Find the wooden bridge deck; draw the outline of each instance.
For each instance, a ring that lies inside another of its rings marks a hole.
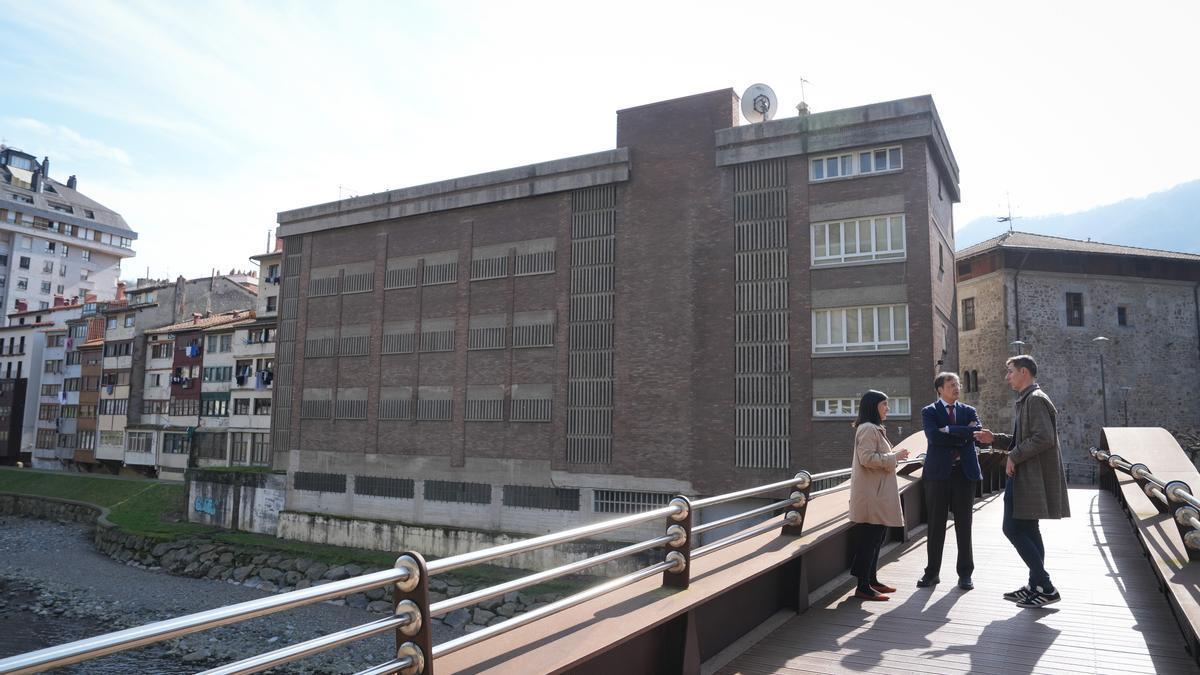
[[[1072,519],[1041,522],[1047,550],[1047,567],[1064,600],[1041,610],[1018,608],[1000,595],[1026,583],[1028,571],[1001,532],[1002,495],[977,503],[974,525],[975,590],[966,592],[957,589],[954,569],[956,550],[953,532],[947,534],[941,584],[929,590],[914,587],[925,565],[924,536],[902,545],[881,560],[880,579],[899,588],[889,602],[863,602],[852,599],[853,586],[843,585],[801,615],[791,619],[722,668],[719,673],[766,674],[877,672],[902,673],[1200,673],[1184,646],[1185,641],[1126,517],[1111,494],[1097,490],[1071,489]]]

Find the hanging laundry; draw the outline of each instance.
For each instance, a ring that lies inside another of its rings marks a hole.
[[[269,370],[264,370],[263,373],[264,384],[269,386],[273,381],[273,371]]]
[[[255,389],[261,391],[266,389],[266,384],[264,378],[265,371],[257,371],[255,378]]]

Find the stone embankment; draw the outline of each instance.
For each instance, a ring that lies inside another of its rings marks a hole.
[[[114,560],[130,566],[182,576],[223,581],[269,592],[286,592],[349,578],[372,571],[358,564],[331,564],[306,558],[217,542],[204,538],[191,538],[164,542],[124,532],[107,521],[105,509],[80,502],[0,494],[0,515],[13,515],[95,525],[94,544],[98,550]],[[452,630],[471,632],[561,599],[559,595],[517,592],[482,602],[470,609],[458,609],[436,620]],[[354,594],[330,602],[377,613],[390,613],[393,609],[390,586]],[[430,601],[435,602],[476,590],[480,586],[470,586],[449,574],[430,579]]]

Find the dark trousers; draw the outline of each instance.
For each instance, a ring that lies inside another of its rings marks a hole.
[[[1048,592],[1054,589],[1044,565],[1045,559],[1045,549],[1040,532],[1038,519],[1018,519],[1013,517],[1013,478],[1009,477],[1006,484],[1004,500],[1003,532],[1012,544],[1030,571],[1028,584],[1032,589],[1039,586]]]
[[[973,503],[976,493],[977,481],[968,480],[960,464],[952,468],[949,478],[940,480],[923,479],[928,524],[926,577],[940,577],[948,513],[953,512],[958,553],[956,570],[959,577],[969,577],[973,574],[972,527]]]
[[[877,575],[878,557],[887,529],[884,525],[864,523],[856,523],[852,529],[851,534],[854,550],[854,555],[851,567],[851,574],[858,578],[858,587],[864,590],[868,589],[870,583],[878,581]]]

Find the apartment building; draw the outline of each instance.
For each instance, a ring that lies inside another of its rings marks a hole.
[[[1012,428],[1013,396],[1004,379],[1006,357],[1019,353],[1031,353],[1039,363],[1038,379],[1058,408],[1058,428],[1065,466],[1073,483],[1089,483],[1095,478],[1095,463],[1088,454],[1089,447],[1099,444],[1102,426],[1159,426],[1174,431],[1200,432],[1200,262],[1200,255],[1123,246],[1022,232],[1008,232],[956,253],[964,399],[978,408],[985,424],[1000,429]]]
[[[71,450],[71,460],[75,468],[92,471],[100,464],[96,454],[98,435],[97,417],[103,369],[103,351],[106,320],[102,313],[106,309],[107,303],[85,303],[79,318],[66,321],[68,338],[65,347],[65,360],[64,387],[67,405],[75,405],[73,425],[75,430],[74,439],[64,438],[60,454],[67,455],[66,451]],[[73,448],[65,445],[73,440]]]
[[[0,144],[0,300],[9,310],[46,309],[53,306],[55,296],[82,301],[91,293],[101,300],[114,298],[122,260],[135,255],[132,246],[137,236],[120,215],[79,192],[77,178],[71,175],[65,184],[51,178],[49,158],[37,162],[34,156]]]
[[[663,503],[673,494],[706,495],[849,464],[856,400],[866,389],[882,389],[892,397],[892,439],[912,433],[935,371],[957,366],[952,204],[958,201],[958,169],[931,97],[925,96],[739,126],[739,98],[729,89],[618,111],[616,149],[283,212],[278,217],[283,248],[272,438],[274,465],[291,473],[287,509],[500,531],[536,532]]]
[[[57,447],[57,437],[52,437],[56,417],[45,420],[40,418],[45,414],[62,410],[58,395],[42,397],[43,381],[61,388],[65,366],[60,334],[68,321],[79,316],[82,306],[77,304],[65,304],[61,298],[56,298],[58,305],[49,309],[9,313],[7,326],[0,329],[0,376],[14,388],[18,381],[25,383],[20,386],[25,398],[21,406],[22,416],[19,433],[9,439],[19,450],[6,461],[20,460],[37,468],[61,468],[62,462]],[[45,353],[49,337],[55,344],[48,359]]]
[[[145,411],[138,422],[127,426],[127,444],[131,453],[138,452],[138,461],[152,465],[159,478],[183,480],[185,470],[190,466],[228,465],[222,458],[228,456],[228,428],[230,390],[233,374],[232,342],[234,333],[227,327],[253,318],[252,310],[244,309],[205,316],[197,314],[185,321],[144,331],[149,345],[143,368],[146,386],[142,398]]]

